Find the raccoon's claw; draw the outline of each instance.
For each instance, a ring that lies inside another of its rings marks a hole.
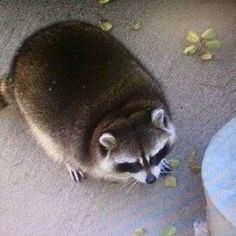
[[[71,177],[73,181],[77,182],[81,182],[84,178],[85,180],[85,175],[82,170],[78,169],[74,169],[69,165],[67,164],[66,166],[69,172],[70,176]]]
[[[163,159],[161,162],[161,175],[165,175],[169,173],[171,173],[172,169],[169,163],[166,159]]]
[[[69,171],[69,173],[73,181],[74,180],[76,182],[81,182],[82,180],[82,176],[80,172],[81,171],[76,170],[73,170]]]

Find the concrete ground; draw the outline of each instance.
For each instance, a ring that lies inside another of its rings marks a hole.
[[[0,112],[0,148],[0,236],[42,235],[132,235],[136,228],[143,227],[148,231],[147,235],[157,235],[160,230],[169,224],[176,225],[181,235],[193,235],[193,224],[196,220],[205,221],[205,200],[200,175],[191,173],[185,160],[187,155],[195,148],[199,153],[200,161],[210,139],[221,126],[236,115],[236,33],[235,29],[236,21],[236,6],[235,1],[211,0],[165,1],[155,0],[114,0],[103,6],[97,4],[95,0],[27,1],[20,0],[16,1],[2,0],[0,4],[0,58],[0,74],[7,72],[10,61],[16,49],[24,37],[30,34],[36,29],[51,23],[67,19],[77,19],[98,24],[102,16],[108,19],[114,26],[111,33],[122,42],[133,52],[155,77],[163,83],[172,111],[178,134],[178,143],[169,158],[181,158],[182,164],[175,174],[178,180],[178,188],[168,189],[164,186],[163,179],[153,186],[139,186],[130,190],[122,185],[89,179],[81,184],[76,184],[72,182],[64,168],[53,163],[36,143],[14,104]],[[200,32],[210,27],[215,28],[219,38],[223,43],[223,48],[217,55],[216,59],[210,62],[206,62],[182,55],[183,48],[188,45],[185,40],[185,34],[187,30],[192,29]],[[130,30],[132,23],[140,22],[143,27],[136,32]]]

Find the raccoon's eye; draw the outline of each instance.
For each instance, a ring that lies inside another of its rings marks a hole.
[[[169,150],[170,150],[168,145],[165,145],[157,154],[150,158],[150,164],[151,166],[155,166],[159,164],[162,159],[168,154]]]
[[[116,170],[120,172],[126,172],[135,173],[139,172],[142,168],[142,165],[140,163],[136,162],[134,163],[121,163],[116,166]]]

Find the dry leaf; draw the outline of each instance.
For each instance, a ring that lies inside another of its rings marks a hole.
[[[215,33],[214,29],[211,28],[202,33],[201,37],[205,39],[210,39],[214,38],[216,34]]]
[[[176,177],[174,176],[167,176],[165,180],[165,186],[168,187],[176,187],[177,186],[176,181]]]
[[[199,41],[200,38],[199,37],[197,33],[193,31],[188,31],[187,34],[187,38],[186,36],[187,41],[192,42],[190,43],[195,43]]]
[[[177,228],[173,225],[170,225],[168,226],[163,230],[160,232],[160,236],[178,236],[178,232]]]
[[[147,231],[143,228],[137,228],[135,231],[135,236],[144,236],[146,232]]]
[[[107,21],[101,24],[101,29],[104,31],[110,31],[108,30],[112,29],[113,26],[112,25],[110,22]]]
[[[169,159],[169,162],[172,168],[175,169],[179,168],[181,164],[179,160],[175,159],[171,159],[170,161]]]
[[[206,53],[202,55],[202,59],[205,60],[211,60],[213,55],[210,53]]]
[[[137,23],[133,25],[132,30],[138,31],[141,27],[141,24],[139,23]]]
[[[190,169],[193,173],[198,174],[201,172],[201,166],[199,164],[195,163],[190,163],[189,166]]]
[[[192,55],[197,51],[197,47],[194,45],[190,45],[192,46],[188,46],[188,47],[184,49],[183,54],[188,55]]]
[[[99,2],[97,3],[103,4],[105,4],[111,1],[109,0],[97,0]]]
[[[187,158],[187,161],[190,163],[194,162],[196,158],[197,154],[197,151],[195,150],[191,152]]]

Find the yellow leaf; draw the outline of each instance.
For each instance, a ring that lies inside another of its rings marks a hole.
[[[165,180],[165,186],[168,187],[176,187],[177,186],[176,181],[176,177],[174,176],[167,176]]]
[[[201,37],[205,39],[210,39],[214,38],[216,34],[215,33],[214,29],[211,28],[202,33]]]
[[[135,25],[131,28],[136,31],[137,31],[141,28],[141,24],[139,23],[138,23],[134,24]]]
[[[143,228],[137,228],[135,231],[135,236],[144,236],[146,232],[147,231]]]
[[[193,31],[188,31],[187,34],[187,38],[186,36],[187,41],[192,42],[190,43],[195,43],[199,41],[200,38],[199,37],[197,33]]]
[[[174,169],[175,169],[179,168],[181,164],[179,160],[175,159],[171,159],[169,162],[171,167]]]
[[[187,160],[190,164],[191,163],[195,161],[197,155],[197,151],[195,150],[193,151],[188,155]]]
[[[192,45],[184,49],[183,54],[188,55],[192,55],[197,51],[197,47],[194,45]]]
[[[101,24],[101,29],[104,31],[108,31],[113,27],[111,23],[107,21]]]
[[[96,0],[99,2],[97,3],[104,4],[105,4],[109,2],[111,0]]]

